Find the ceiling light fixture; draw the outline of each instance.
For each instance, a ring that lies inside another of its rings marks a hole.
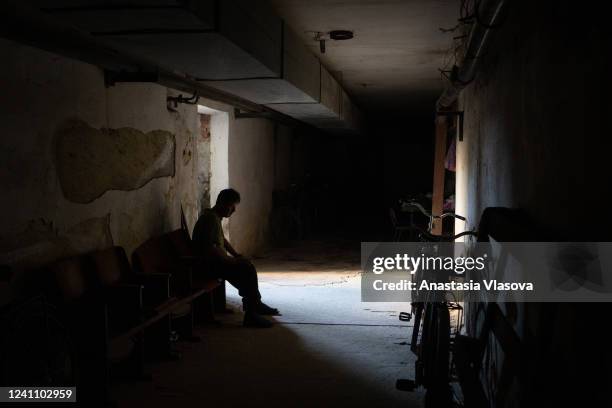
[[[320,42],[319,43],[321,55],[326,52],[326,45],[325,41],[329,39],[333,40],[338,41],[348,40],[354,38],[354,32],[347,30],[333,30],[327,33],[316,31],[310,31],[310,33],[314,33],[314,41]]]
[[[353,32],[348,30],[334,30],[329,32],[329,35],[331,39],[336,40],[348,40],[353,38],[354,36]]]

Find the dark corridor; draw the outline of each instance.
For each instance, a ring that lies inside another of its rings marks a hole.
[[[59,405],[88,407],[159,406],[374,406],[498,408],[545,406],[610,406],[611,359],[607,330],[612,294],[607,136],[611,111],[608,19],[603,7],[566,1],[452,0],[335,1],[327,0],[9,0],[0,5],[0,187],[0,405]]]

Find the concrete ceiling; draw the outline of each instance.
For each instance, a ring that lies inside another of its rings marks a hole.
[[[458,0],[270,0],[276,11],[303,40],[337,78],[359,106],[370,112],[383,111],[408,114],[412,111],[433,111],[435,100],[442,91],[444,84],[438,69],[442,67],[452,42],[453,33],[443,33],[440,29],[456,26],[460,5]],[[335,29],[345,29],[354,31],[355,38],[347,41],[326,41],[326,54],[320,54],[319,43],[313,40],[313,31],[328,32]]]

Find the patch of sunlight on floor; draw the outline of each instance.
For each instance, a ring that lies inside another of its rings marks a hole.
[[[154,379],[151,383],[121,384],[114,387],[113,394],[120,407],[146,406],[151,407],[234,406],[240,405],[278,407],[346,406],[363,407],[422,407],[423,394],[402,392],[394,389],[397,378],[414,378],[414,356],[409,349],[411,326],[398,320],[399,311],[409,311],[409,303],[362,303],[360,297],[359,252],[352,247],[329,250],[315,244],[310,247],[274,252],[255,260],[259,272],[260,290],[266,303],[281,310],[283,315],[274,318],[276,325],[270,329],[246,329],[242,327],[241,299],[234,288],[227,284],[228,305],[235,313],[221,316],[223,326],[202,328],[197,331],[204,341],[198,343],[178,343],[183,355],[182,361],[153,364],[149,367]]]

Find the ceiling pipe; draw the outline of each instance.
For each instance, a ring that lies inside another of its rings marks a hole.
[[[463,89],[474,79],[477,74],[484,53],[487,47],[492,30],[499,24],[500,16],[506,4],[506,0],[482,0],[476,3],[475,16],[476,20],[470,34],[465,54],[461,67],[454,69],[454,73],[451,77],[451,82],[439,98],[436,104],[437,111],[441,111],[450,109]]]

